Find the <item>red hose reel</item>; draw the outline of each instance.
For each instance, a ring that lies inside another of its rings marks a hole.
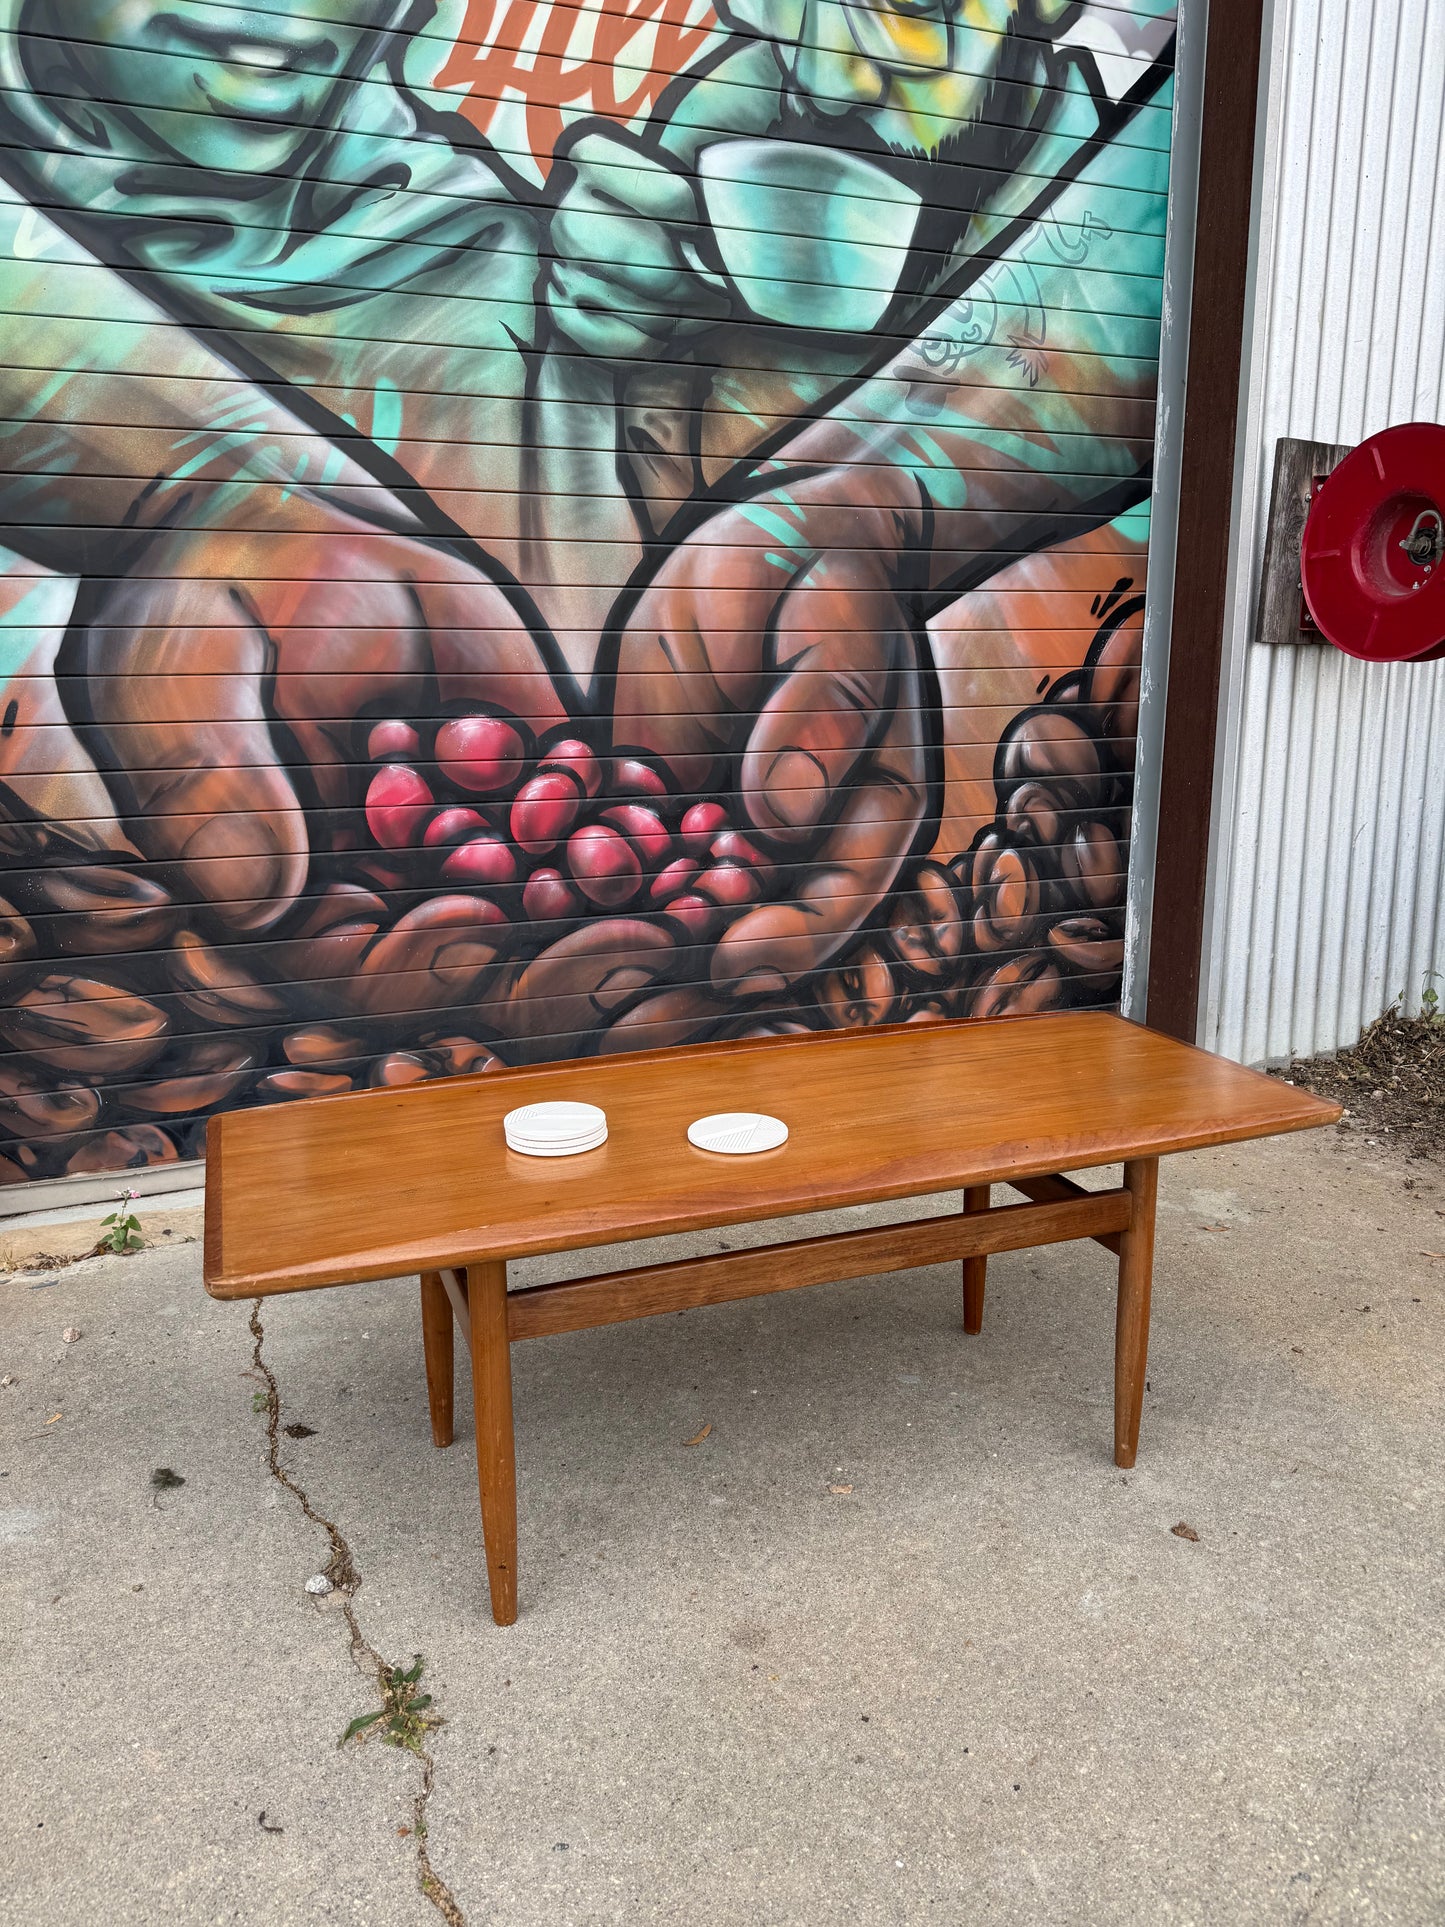
[[[1374,663],[1445,658],[1445,427],[1431,423],[1411,423],[1388,428],[1354,449],[1319,487],[1308,514],[1301,547],[1301,576],[1308,612],[1323,635],[1343,653]]]

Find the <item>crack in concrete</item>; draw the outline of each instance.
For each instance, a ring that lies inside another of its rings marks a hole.
[[[318,1513],[305,1490],[280,1461],[281,1400],[278,1383],[263,1355],[264,1330],[260,1315],[262,1299],[253,1302],[249,1325],[254,1340],[252,1364],[266,1384],[267,1456],[270,1475],[294,1497],[307,1519],[325,1531],[331,1548],[324,1574],[341,1598],[341,1609],[349,1631],[349,1651],[360,1674],[373,1678],[383,1710],[390,1709],[389,1683],[397,1671],[367,1639],[360,1628],[352,1599],[362,1582],[348,1543],[335,1523]],[[466,1927],[465,1916],[448,1886],[433,1869],[428,1846],[427,1812],[434,1787],[435,1765],[430,1752],[420,1740],[408,1749],[419,1764],[421,1780],[413,1801],[412,1837],[415,1843],[419,1890],[451,1927]],[[444,1722],[436,1714],[424,1724],[435,1728]]]

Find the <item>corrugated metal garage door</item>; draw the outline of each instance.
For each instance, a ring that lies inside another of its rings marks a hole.
[[[1173,8],[1156,0],[732,0],[717,16],[684,0],[398,6],[390,1],[4,0],[0,7],[5,523],[0,829],[6,865],[0,1080],[4,1182],[192,1156],[212,1110],[572,1054],[749,1033],[1008,1013],[1118,999],[1171,124]]]

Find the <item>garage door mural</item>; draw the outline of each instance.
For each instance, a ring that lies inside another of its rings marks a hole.
[[[1172,8],[1143,0],[591,0],[384,1],[0,0],[0,227],[4,234],[0,704],[0,1180],[90,1172],[197,1154],[212,1110],[540,1059],[736,1035],[1109,1004],[1119,994],[1171,113]]]

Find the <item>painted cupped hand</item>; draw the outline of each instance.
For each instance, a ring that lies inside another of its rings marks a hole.
[[[83,587],[66,666],[80,695],[79,734],[109,783],[123,829],[146,858],[166,866],[180,894],[203,903],[222,926],[238,934],[267,930],[288,914],[306,886],[311,858],[344,832],[359,775],[357,741],[369,718],[468,703],[515,715],[538,733],[565,721],[566,712],[532,632],[502,588],[441,547],[374,530],[331,508],[309,503],[285,530],[181,530],[154,539],[124,579]]]
[[[924,642],[902,587],[911,535],[907,517],[892,508],[841,500],[836,478],[824,474],[723,510],[673,552],[633,610],[618,643],[612,725],[617,739],[660,759],[684,794],[725,797],[741,825],[777,865],[772,898],[747,906],[722,933],[708,962],[712,989],[729,997],[775,996],[821,967],[883,903],[916,843],[929,805],[931,700]]]

